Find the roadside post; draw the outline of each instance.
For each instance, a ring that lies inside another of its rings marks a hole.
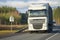
[[[12,30],[12,24],[14,21],[14,17],[12,16],[10,16],[9,20],[11,23],[11,32]]]

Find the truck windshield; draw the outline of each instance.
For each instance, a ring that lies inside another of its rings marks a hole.
[[[42,16],[42,17],[47,15],[47,14],[46,10],[30,10],[30,17],[38,17]]]

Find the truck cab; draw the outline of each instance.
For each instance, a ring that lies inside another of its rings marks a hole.
[[[52,31],[52,27],[53,23],[52,24],[53,20],[52,13],[52,9],[49,5],[48,3],[37,3],[39,4],[32,3],[31,5],[30,3],[27,13],[28,11],[28,30],[31,31],[40,31],[47,30]]]

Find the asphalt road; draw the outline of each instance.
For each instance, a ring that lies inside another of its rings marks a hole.
[[[0,38],[0,40],[60,40],[60,26],[55,26],[57,27],[54,27],[52,32],[50,33],[31,33],[33,34],[27,33],[19,33],[12,35],[14,36],[9,36],[4,38]]]

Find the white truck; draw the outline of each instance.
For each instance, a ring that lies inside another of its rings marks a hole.
[[[28,8],[28,12],[27,10],[28,16],[28,29],[30,32],[33,31],[46,31],[51,32],[53,27],[53,18],[52,9],[49,4],[50,3],[31,3]]]

